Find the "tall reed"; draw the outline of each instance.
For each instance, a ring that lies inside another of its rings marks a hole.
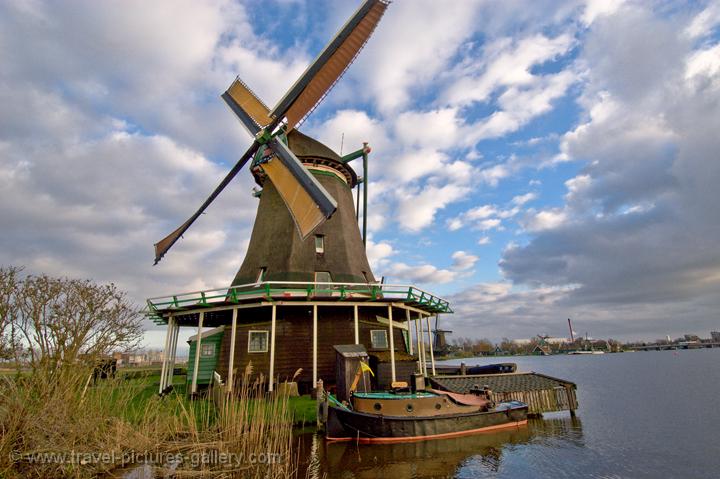
[[[31,374],[0,378],[0,477],[69,478],[91,478],[148,460],[158,469],[159,477],[170,471],[177,476],[250,477],[294,477],[297,473],[297,457],[293,457],[292,420],[286,397],[268,394],[262,381],[252,381],[249,369],[239,380],[233,395],[226,395],[218,406],[205,397],[191,402],[183,394],[171,394],[162,398],[151,392],[147,377],[139,380],[110,379],[93,382],[90,368],[75,366],[52,372],[36,371]]]

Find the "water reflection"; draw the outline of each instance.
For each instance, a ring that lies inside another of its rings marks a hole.
[[[582,425],[579,418],[564,416],[551,418],[528,420],[528,426],[490,433],[456,438],[403,444],[359,445],[352,443],[326,443],[321,435],[307,434],[300,436],[301,457],[308,457],[306,478],[319,479],[324,477],[356,479],[384,477],[395,478],[447,478],[463,476],[472,471],[473,476],[493,475],[503,466],[503,451],[516,449],[524,445],[539,443],[545,444],[560,441],[583,447]]]

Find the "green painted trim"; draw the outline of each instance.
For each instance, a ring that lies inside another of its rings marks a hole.
[[[332,177],[336,179],[349,189],[351,187],[346,183],[346,179],[342,177],[337,174],[323,170],[319,170],[308,167],[308,170],[312,172],[315,175],[325,176]]]
[[[344,163],[347,163],[355,159],[362,157],[365,152],[365,147],[348,154],[341,157],[341,161]]]

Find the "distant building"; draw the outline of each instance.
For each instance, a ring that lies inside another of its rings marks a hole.
[[[554,337],[548,337],[544,338],[544,340],[547,344],[551,344],[555,345],[569,343],[570,339],[566,338]]]
[[[691,334],[685,334],[684,337],[685,341],[690,342],[699,342],[700,340],[699,336]]]
[[[511,341],[513,345],[521,346],[528,345],[532,343],[532,340],[530,339],[515,339]]]
[[[720,332],[716,331],[713,331],[709,334],[711,334],[711,338],[713,342],[720,342]]]

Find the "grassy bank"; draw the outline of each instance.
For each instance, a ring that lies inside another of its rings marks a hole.
[[[177,474],[194,476],[224,474],[228,477],[291,477],[296,474],[297,458],[293,456],[292,443],[293,409],[309,417],[308,400],[267,395],[260,384],[244,381],[236,396],[217,408],[208,398],[190,401],[184,396],[184,377],[175,378],[176,392],[162,398],[157,395],[158,376],[148,375],[130,379],[119,377],[93,383],[88,369],[74,367],[56,371],[36,371],[30,374],[0,377],[0,477],[15,478],[26,477],[49,478],[56,477],[89,478],[113,471],[120,467],[147,461],[155,462],[160,469],[172,469]]]

